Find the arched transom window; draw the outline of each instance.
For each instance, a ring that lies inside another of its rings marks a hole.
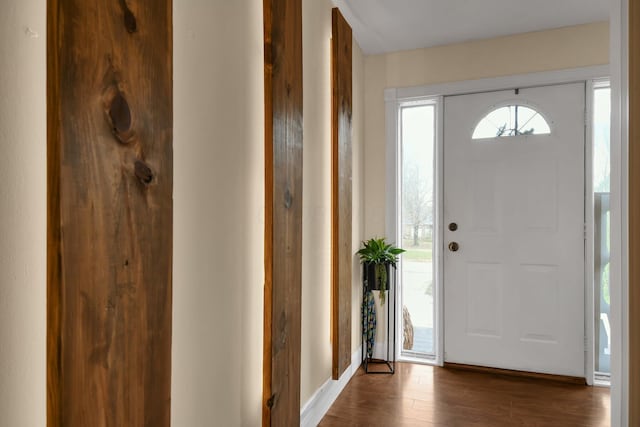
[[[551,130],[547,121],[539,112],[528,106],[520,105],[507,105],[496,109],[492,111],[479,121],[472,135],[472,139],[479,139],[514,136],[521,135],[533,135],[550,134]]]

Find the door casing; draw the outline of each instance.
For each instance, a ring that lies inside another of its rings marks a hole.
[[[610,77],[609,65],[605,65],[501,77],[413,87],[385,89],[386,134],[386,215],[385,220],[386,234],[395,242],[399,241],[398,217],[399,185],[398,174],[400,170],[399,141],[400,122],[398,113],[401,106],[413,104],[422,100],[426,102],[436,100],[436,143],[435,164],[436,174],[434,199],[437,205],[434,221],[434,228],[438,231],[434,237],[434,253],[435,283],[434,292],[437,315],[435,320],[436,340],[436,356],[433,362],[427,360],[423,363],[432,363],[441,367],[444,363],[444,336],[443,275],[444,228],[442,223],[444,202],[443,197],[443,125],[444,121],[442,105],[444,96],[465,94],[586,81],[589,88],[591,81]],[[587,330],[586,378],[589,384],[593,383],[593,369],[594,347],[593,328]],[[593,309],[593,288],[585,284],[585,318]],[[591,139],[586,137],[585,157],[591,155]],[[586,161],[585,166],[586,177],[591,175],[591,161]],[[593,217],[587,217],[587,227],[592,228]],[[593,234],[587,236],[589,246],[593,244]],[[399,321],[396,334],[402,333]],[[593,265],[584,264],[586,269],[592,269]],[[396,340],[398,347],[402,340]],[[585,283],[590,277],[585,275]],[[586,192],[591,189],[587,185]],[[585,320],[586,324],[592,323]]]

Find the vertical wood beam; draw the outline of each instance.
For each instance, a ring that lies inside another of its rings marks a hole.
[[[127,0],[91,2],[80,0],[48,0],[47,57],[48,158],[47,385],[47,414],[49,427],[170,426],[172,277],[172,168],[172,0]]]
[[[263,426],[292,426],[300,424],[301,300],[302,238],[302,148],[303,111],[302,58],[302,0],[264,0],[265,85],[265,263],[263,418]]]
[[[332,8],[332,58],[331,62],[332,76],[332,356],[332,375],[334,380],[338,379],[351,363],[351,347],[352,255],[352,82],[352,29],[337,8]]]
[[[628,168],[629,172],[629,188],[628,192],[629,202],[629,299],[628,303],[629,327],[629,426],[640,426],[640,264],[638,260],[640,256],[640,2],[636,0],[629,0],[629,148]]]

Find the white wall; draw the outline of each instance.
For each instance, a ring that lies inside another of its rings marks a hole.
[[[367,57],[365,64],[365,165],[365,198],[366,202],[365,235],[370,236],[385,234],[385,175],[378,172],[385,169],[385,114],[383,93],[385,88],[415,86],[562,69],[605,64],[609,62],[609,31],[607,22],[603,22],[538,32],[528,33],[458,44]]]
[[[46,162],[46,19],[44,0],[4,1],[0,19],[0,425],[15,427],[45,426],[46,422]]]
[[[214,418],[217,425],[260,425],[262,383],[264,151],[262,20],[261,0],[223,1],[188,1],[174,1],[174,92],[175,96],[174,155],[174,306],[172,420],[178,426],[209,426]],[[330,307],[331,109],[330,66],[331,2],[327,0],[304,0],[303,5],[303,86],[304,93],[302,354],[301,403],[305,403],[331,375]],[[364,63],[360,50],[354,45],[354,180],[353,233],[355,246],[362,240],[363,222],[362,163]],[[354,270],[354,350],[359,347],[359,274]]]
[[[352,235],[353,265],[352,333],[352,353],[358,351],[361,346],[361,330],[362,276],[359,258],[355,253],[360,247],[362,242],[365,238],[365,209],[364,176],[365,166],[364,162],[365,130],[365,108],[364,97],[365,91],[364,82],[365,58],[355,39],[353,39],[353,84],[352,145],[353,168],[352,183],[353,204],[352,209],[353,214]]]
[[[258,0],[174,0],[174,94],[175,100],[174,153],[174,307],[172,420],[174,425],[209,426],[214,418],[222,425],[259,425],[262,373],[263,143],[262,2]],[[31,427],[45,425],[46,255],[46,91],[45,0],[11,1],[0,17],[0,227],[0,425]],[[353,189],[353,236],[354,252],[364,237],[384,234],[384,177],[374,172],[384,168],[384,108],[382,92],[385,87],[415,85],[607,63],[608,39],[606,24],[589,25],[442,47],[363,58],[354,42]],[[302,396],[303,404],[330,375],[329,296],[330,120],[329,75],[330,1],[304,0],[305,131]],[[358,350],[360,289],[359,265],[354,257],[353,350]],[[368,216],[363,224],[365,196]]]
[[[175,426],[208,427],[212,425],[251,426],[260,425],[262,380],[264,155],[262,0],[174,0],[174,228],[172,422]],[[11,1],[0,17],[0,219],[0,426],[29,427],[46,425],[46,60],[46,2],[42,0]],[[327,0],[304,0],[305,173],[304,178],[302,403],[306,401],[331,375],[330,310],[330,67],[331,4]],[[364,58],[354,43],[353,184],[353,250],[363,238],[363,216]],[[360,287],[359,265],[354,260],[353,350],[359,347],[359,321]]]
[[[332,352],[330,334],[331,256],[331,86],[330,65],[332,25],[331,20],[331,4],[329,0],[303,0],[303,112],[304,116],[303,135],[303,223],[302,246],[303,250],[302,273],[302,343],[301,366],[301,405],[305,403],[317,389],[331,376],[332,362]]]
[[[332,376],[331,317],[331,80],[330,67],[332,26],[331,11],[333,6],[331,0],[303,0],[303,88],[304,92],[303,217],[302,320],[301,401],[303,406],[320,387]],[[363,56],[354,39],[353,52],[353,176],[352,187],[353,195],[352,220],[353,252],[357,250],[363,231],[362,167],[363,109]],[[352,346],[354,352],[359,348],[360,330],[359,326],[360,286],[359,264],[354,261],[353,280]]]
[[[172,425],[193,427],[226,426],[258,426],[261,418],[262,366],[264,198],[263,22],[261,0],[174,0],[174,228]]]
[[[175,164],[174,311],[172,421],[177,426],[210,426],[213,418],[223,425],[259,425],[262,375],[262,324],[263,146],[262,1],[256,0],[214,1],[174,0],[175,129],[174,134]],[[46,7],[45,0],[7,1],[0,18],[0,207],[0,393],[0,426],[31,427],[46,425]]]

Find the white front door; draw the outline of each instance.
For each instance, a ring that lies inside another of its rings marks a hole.
[[[444,104],[444,239],[444,346],[445,362],[584,377],[584,197],[585,84],[570,84],[446,97]],[[482,138],[473,138],[475,127],[490,111],[494,111],[477,131]],[[513,127],[519,130],[514,136],[506,136]],[[451,242],[457,243],[458,250],[448,247]],[[531,119],[532,110],[541,114]],[[520,105],[518,121],[515,105]]]

